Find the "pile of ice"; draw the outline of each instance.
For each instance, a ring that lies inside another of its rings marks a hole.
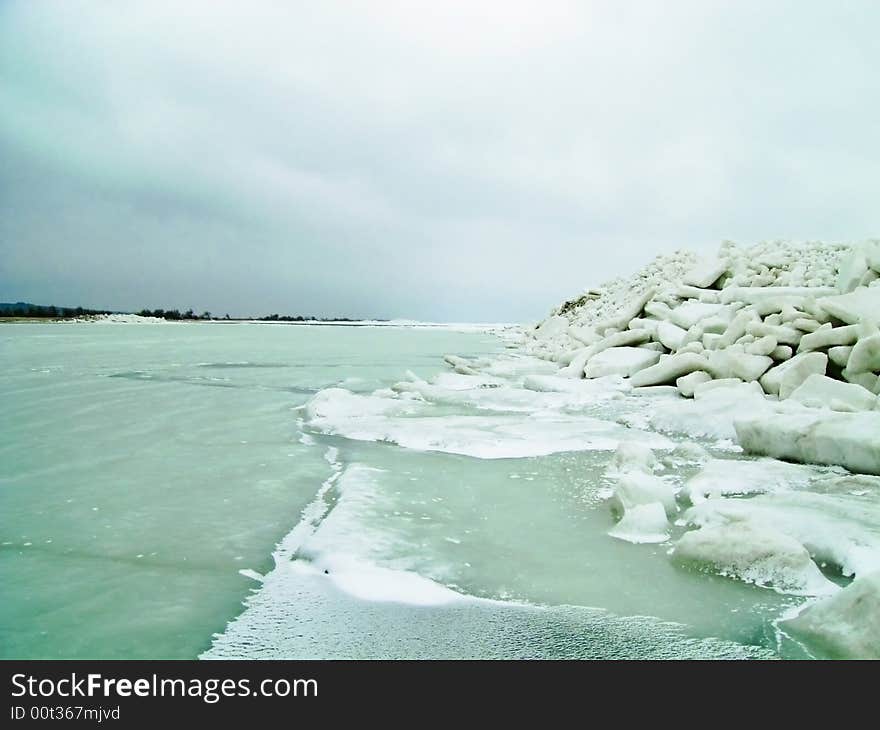
[[[657,259],[630,278],[618,279],[566,302],[530,332],[524,347],[531,355],[557,364],[559,376],[574,378],[623,377],[636,393],[645,388],[675,392],[688,401],[658,413],[652,425],[660,429],[710,437],[736,439],[745,451],[804,462],[844,465],[854,471],[880,474],[880,328],[880,239],[854,245],[774,242],[743,249],[727,241],[713,259],[702,259],[683,250]]]
[[[123,313],[106,314],[89,316],[65,320],[69,322],[80,323],[107,324],[167,324],[168,320],[151,316],[147,317],[135,314]]]
[[[713,458],[697,444],[685,442],[658,458],[650,448],[638,443],[621,443],[606,473],[610,509],[618,520],[608,535],[633,543],[668,543],[670,559],[684,569],[724,576],[785,594],[809,597],[794,616],[782,620],[780,630],[797,639],[808,639],[812,647],[821,647],[827,655],[880,658],[880,504],[875,496],[880,492],[880,477],[850,474],[838,467],[792,464],[765,457],[754,460]],[[685,463],[698,464],[699,470],[683,482],[680,470],[665,473],[669,467]],[[838,585],[848,578],[854,579],[847,588]]]
[[[577,383],[617,376],[633,395],[668,396],[646,402],[637,424],[704,438],[764,457],[756,460],[714,459],[695,446],[690,456],[701,469],[683,484],[663,473],[674,452],[658,461],[650,450],[623,443],[608,473],[611,510],[619,518],[609,535],[635,543],[671,543],[670,558],[682,567],[719,574],[784,593],[814,597],[794,617],[782,622],[781,629],[835,655],[880,657],[880,478],[880,451],[880,240],[853,245],[773,242],[742,248],[726,242],[711,260],[684,251],[658,258],[634,276],[615,280],[564,303],[525,336],[524,351],[557,366],[553,380],[568,378]]]

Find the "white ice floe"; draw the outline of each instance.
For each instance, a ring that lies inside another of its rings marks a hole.
[[[758,380],[767,394],[786,399],[811,375],[819,374],[856,384],[872,392],[880,391],[880,332],[872,323],[880,309],[880,275],[872,265],[880,255],[877,241],[858,245],[768,241],[746,249],[726,241],[713,260],[682,252],[659,258],[632,277],[618,279],[563,304],[525,340],[525,351],[562,366],[558,374],[575,379],[611,371],[628,376],[635,395],[642,395],[638,388],[671,385],[682,377],[682,394],[688,397],[705,375],[685,377],[703,371],[714,380]],[[650,356],[616,348],[652,348],[661,355],[658,362],[643,367]],[[639,362],[623,362],[624,353]]]
[[[669,452],[658,465],[621,449],[606,476],[613,489],[612,506],[623,517],[611,532],[614,537],[636,541],[667,540],[676,487],[658,475],[664,466],[696,462],[704,465],[683,490],[694,503],[684,522],[702,528],[683,537],[677,555],[749,581],[794,593],[821,594],[835,589],[817,567],[839,566],[845,576],[880,568],[880,524],[875,483],[858,486],[852,480],[875,477],[846,475],[828,467],[842,467],[860,475],[880,474],[880,329],[880,240],[859,244],[766,242],[746,248],[726,241],[711,261],[683,251],[658,258],[630,277],[622,277],[568,301],[554,311],[544,330],[525,331],[523,351],[559,367],[557,375],[575,380],[611,371],[622,377],[617,420],[628,425],[715,440],[713,447],[772,457],[755,461],[717,461],[700,452],[689,462]],[[648,349],[660,357],[654,363],[632,351]],[[632,395],[645,399],[634,409],[628,407]],[[639,361],[635,366],[623,361],[623,353]],[[532,383],[549,391],[550,381]],[[788,465],[775,459],[806,463]]]
[[[552,375],[528,375],[523,380],[523,388],[539,392],[559,392],[572,394],[578,398],[588,397],[597,400],[618,397],[622,394],[631,390],[631,386],[621,377],[613,376],[584,380],[571,379]]]
[[[652,543],[663,542],[669,538],[669,525],[667,517],[675,515],[678,511],[676,500],[676,488],[669,479],[655,475],[653,470],[660,467],[652,450],[645,445],[637,442],[621,443],[617,449],[606,475],[613,483],[610,501],[611,510],[620,520],[608,534],[612,537],[634,543]]]
[[[877,659],[880,655],[880,571],[858,578],[838,593],[815,603],[809,604],[795,617],[781,623],[783,629],[820,646],[832,656],[855,659]]]
[[[693,397],[695,393],[695,389],[700,385],[712,381],[712,376],[706,371],[695,371],[687,375],[679,377],[676,381],[676,386],[682,396],[689,398]]]
[[[703,390],[701,386],[697,386],[694,400],[684,399],[665,404],[653,410],[649,417],[649,422],[652,427],[664,432],[684,434],[694,437],[718,439],[736,439],[737,433],[734,426],[734,418],[743,413],[752,413],[759,419],[762,414],[771,415],[775,412],[772,403],[768,402],[756,384],[749,384],[735,381],[731,384]],[[717,380],[702,384],[706,386],[714,385]]]
[[[387,442],[415,450],[448,452],[482,458],[508,458],[537,456],[567,451],[596,450],[613,450],[623,441],[641,441],[652,448],[669,449],[672,445],[662,436],[625,427],[610,421],[548,407],[547,396],[562,396],[551,405],[559,406],[570,402],[566,393],[542,393],[521,389],[491,389],[472,391],[442,391],[445,402],[464,405],[477,394],[486,394],[486,398],[511,398],[494,404],[501,411],[510,410],[516,399],[525,398],[535,411],[524,415],[497,413],[482,415],[436,413],[437,404],[425,400],[417,393],[355,394],[336,388],[317,393],[306,407],[308,426],[321,432],[355,440]],[[440,394],[427,384],[409,383],[415,388],[426,393]]]
[[[660,358],[660,353],[649,349],[628,346],[626,347],[612,347],[597,354],[588,361],[585,368],[585,374],[587,378],[596,378],[611,375],[631,376],[637,372],[656,363]]]
[[[852,374],[871,373],[880,371],[880,333],[874,333],[867,336],[861,337],[855,344],[848,358],[846,368],[847,372]]]
[[[675,497],[676,489],[665,479],[647,471],[634,469],[621,472],[616,476],[611,501],[612,510],[620,514],[624,514],[637,506],[660,502],[668,516],[673,516],[678,510]]]
[[[704,289],[710,287],[718,281],[727,270],[727,266],[726,262],[714,258],[712,259],[702,259],[682,277],[683,284]]]
[[[382,496],[378,484],[383,472],[360,464],[352,464],[340,472],[334,486],[339,495],[331,509],[325,506],[321,494],[318,502],[322,508],[320,515],[313,515],[299,524],[286,540],[289,549],[274,571],[264,578],[264,582],[286,579],[284,574],[291,571],[324,576],[339,589],[361,600],[403,603],[413,605],[441,605],[468,599],[462,595],[413,569],[413,565],[386,562],[393,551],[396,539],[393,533],[367,528],[376,521],[368,518],[382,507]]]
[[[768,356],[746,354],[730,348],[726,350],[715,350],[709,353],[707,369],[717,378],[737,378],[747,382],[756,380],[767,371],[774,361]]]
[[[836,346],[851,346],[858,340],[860,328],[856,324],[837,327],[833,327],[830,323],[826,323],[809,333],[803,335],[798,345],[798,352],[806,352]]]
[[[879,398],[861,386],[844,382],[818,374],[812,374],[790,394],[789,399],[813,408],[824,408],[836,411],[849,412],[875,410]]]
[[[799,354],[767,371],[760,379],[761,385],[768,394],[778,395],[784,399],[812,374],[825,374],[828,360],[827,355],[819,352],[808,352]]]
[[[730,498],[710,499],[691,508],[684,515],[685,523],[702,527],[741,523],[774,530],[789,536],[805,546],[817,563],[836,567],[845,576],[862,575],[880,569],[880,505],[870,498],[843,493],[817,493],[810,491],[783,491],[773,494],[766,494],[744,499]],[[834,478],[829,478],[833,486]]]
[[[776,458],[819,464],[839,465],[858,473],[880,474],[880,411],[845,413],[803,408],[799,410],[790,409],[780,412],[762,412],[739,415],[734,424],[738,441],[746,451]]]
[[[700,471],[686,482],[685,491],[694,505],[710,498],[734,495],[748,495],[775,492],[805,488],[823,475],[813,467],[797,464],[792,464],[767,458],[754,460],[711,459],[705,463]]]
[[[631,379],[631,384],[635,387],[658,385],[673,383],[680,377],[698,370],[705,370],[708,365],[707,359],[698,354],[689,352],[662,356],[657,364],[639,371]]]
[[[877,318],[880,311],[880,287],[861,287],[849,293],[835,296],[828,296],[820,299],[816,302],[824,311],[843,322],[849,324],[857,324],[862,321]]]
[[[783,592],[807,595],[826,595],[836,592],[837,586],[826,578],[812,560],[807,549],[796,540],[767,526],[758,526],[744,522],[705,527],[685,533],[675,544],[673,556],[677,563],[710,571]]]
[[[724,307],[719,304],[710,304],[698,301],[689,301],[671,310],[670,317],[671,322],[684,330],[688,330],[700,321],[716,315],[723,311]]]
[[[608,532],[609,536],[637,544],[644,543],[661,543],[669,539],[669,525],[663,505],[658,502],[636,505],[626,511],[620,521]]]

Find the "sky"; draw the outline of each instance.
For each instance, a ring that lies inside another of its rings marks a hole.
[[[533,321],[586,288],[635,271],[656,255],[687,247],[711,254],[725,238],[746,244],[773,238],[855,240],[880,235],[880,57],[877,52],[880,6],[877,2],[626,0],[576,2],[497,0],[294,2],[198,0],[0,0],[0,300],[127,310],[163,307],[242,315],[272,313],[459,321]]]

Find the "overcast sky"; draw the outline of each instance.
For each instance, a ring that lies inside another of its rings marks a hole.
[[[771,238],[848,240],[880,235],[880,2],[753,2],[482,0],[292,2],[0,0],[0,299],[124,309],[174,307],[240,314],[271,312],[455,320],[536,320],[561,300],[681,246],[713,251],[724,238],[746,243]]]

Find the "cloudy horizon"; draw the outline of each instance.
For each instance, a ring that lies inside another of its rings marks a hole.
[[[852,240],[876,236],[880,101],[875,39],[880,9],[875,3],[765,2],[360,2],[344,3],[67,0],[0,0],[0,300],[125,310],[164,307],[247,315],[273,312],[425,320],[515,321],[539,319],[562,300],[683,246],[710,253],[726,238],[746,244],[774,238]]]

